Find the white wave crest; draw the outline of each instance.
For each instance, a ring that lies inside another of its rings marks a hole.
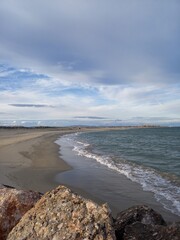
[[[93,159],[100,163],[117,172],[126,176],[128,179],[141,185],[144,191],[148,191],[153,192],[155,197],[157,201],[161,202],[166,209],[179,216],[180,216],[180,202],[179,198],[180,192],[180,188],[174,185],[169,181],[161,176],[159,173],[155,172],[155,170],[148,168],[143,167],[136,164],[128,163],[124,161],[121,163],[116,163],[108,156],[98,155],[91,152],[86,149],[89,145],[89,144],[78,141],[74,147],[73,150],[74,151],[79,155],[88,158]]]

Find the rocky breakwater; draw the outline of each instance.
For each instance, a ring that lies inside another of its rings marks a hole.
[[[130,208],[118,214],[116,219],[112,218],[110,210],[106,204],[100,206],[90,200],[85,199],[74,193],[69,189],[63,186],[60,186],[55,189],[45,194],[37,201],[40,196],[35,192],[30,192],[29,203],[31,203],[29,211],[25,206],[20,216],[19,213],[19,206],[21,201],[23,209],[24,200],[12,201],[13,207],[11,212],[2,210],[9,208],[2,204],[0,205],[1,216],[1,225],[7,221],[7,219],[11,219],[12,223],[9,229],[2,228],[0,240],[8,239],[9,240],[116,240],[169,240],[180,240],[180,226],[178,223],[166,226],[167,225],[162,216],[149,207],[143,205]],[[9,202],[12,197],[3,197],[6,195],[1,195],[1,198]],[[14,195],[17,190],[9,189]],[[34,198],[34,202],[30,201]],[[16,220],[16,216],[18,216],[18,220]],[[7,231],[4,235],[3,231]],[[26,210],[27,212],[23,215]]]

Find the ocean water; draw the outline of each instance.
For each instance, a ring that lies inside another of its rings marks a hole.
[[[180,216],[180,128],[150,128],[132,129],[82,133],[71,134],[63,137],[73,145],[73,151],[76,155],[85,157],[84,158],[87,162],[90,160],[104,166],[108,169],[122,175],[141,186],[142,190],[151,192],[156,200],[167,210],[176,215]]]

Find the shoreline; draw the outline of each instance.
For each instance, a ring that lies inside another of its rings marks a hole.
[[[71,188],[84,197],[89,198],[100,204],[107,202],[110,207],[114,217],[119,212],[125,210],[130,207],[137,205],[145,204],[149,206],[160,213],[168,222],[179,221],[180,217],[174,213],[168,210],[158,201],[156,199],[153,192],[149,191],[144,191],[141,185],[129,179],[124,175],[110,169],[105,165],[103,165],[93,159],[89,158],[88,159],[84,156],[75,154],[72,150],[74,147],[73,141],[71,142],[68,137],[64,136],[57,141],[61,147],[61,151],[62,157],[69,165],[73,166],[72,170],[58,174],[55,179],[61,184]]]
[[[39,128],[5,127],[1,127],[0,130],[0,184],[10,185],[11,186],[17,188],[29,189],[38,191],[44,193],[58,186],[58,184],[54,179],[57,174],[72,169],[72,167],[65,162],[61,157],[60,152],[60,147],[55,142],[61,135],[72,133],[86,131],[103,131],[111,129],[119,129],[123,127],[112,128],[78,127],[45,128],[47,127]]]
[[[44,193],[55,188],[61,183],[86,198],[94,201],[99,204],[106,202],[106,201],[98,197],[98,195],[91,193],[88,188],[87,191],[79,185],[68,184],[66,181],[58,182],[55,178],[58,174],[70,176],[75,169],[71,164],[66,161],[60,150],[61,146],[55,143],[60,137],[67,134],[85,131],[103,131],[112,130],[111,128],[81,128],[73,127],[75,128],[45,129],[47,128],[39,129],[0,129],[0,183],[8,185],[19,189],[32,190]],[[117,213],[119,210],[110,203],[112,212]],[[113,128],[113,130],[119,129],[125,129],[121,127],[119,128]],[[120,199],[120,204],[124,204],[123,203]]]

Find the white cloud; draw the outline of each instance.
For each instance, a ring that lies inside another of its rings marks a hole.
[[[180,91],[179,80],[180,74],[179,61],[180,17],[179,13],[180,7],[179,1],[170,1],[166,0],[162,2],[156,1],[147,2],[143,1],[109,1],[103,0],[96,1],[72,0],[62,1],[54,0],[53,4],[45,0],[26,0],[7,1],[2,0],[0,7],[0,57],[2,61],[18,68],[19,73],[25,74],[29,71],[35,74],[41,73],[45,76],[33,78],[27,83],[22,83],[23,79],[14,79],[14,85],[10,82],[11,76],[15,74],[15,70],[0,72],[0,98],[0,105],[4,113],[11,114],[19,118],[63,118],[77,116],[95,116],[113,118],[127,118],[137,116],[166,116],[179,117],[179,101]],[[56,106],[56,109],[46,109],[14,108],[7,104],[40,104]],[[4,77],[9,83],[9,88],[4,89],[5,85]]]

